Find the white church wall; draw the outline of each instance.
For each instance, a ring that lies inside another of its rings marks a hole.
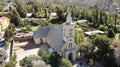
[[[47,38],[42,38],[43,43],[47,43]]]
[[[40,38],[34,38],[35,44],[40,44],[41,42]]]

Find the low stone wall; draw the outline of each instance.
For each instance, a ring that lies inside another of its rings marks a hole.
[[[33,39],[33,37],[32,36],[28,36],[26,37],[14,37],[14,41],[25,41]]]

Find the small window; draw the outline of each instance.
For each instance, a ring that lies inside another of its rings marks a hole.
[[[69,49],[71,47],[71,43],[69,43]]]
[[[69,30],[69,35],[72,35],[72,31],[74,30],[70,29]]]
[[[66,34],[66,29],[64,29],[64,34]]]
[[[71,42],[71,46],[72,48],[72,44]]]

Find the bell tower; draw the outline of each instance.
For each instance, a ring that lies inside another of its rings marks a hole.
[[[78,47],[75,43],[74,38],[75,26],[72,21],[71,13],[68,11],[68,15],[67,16],[66,21],[63,25],[63,40],[65,43],[64,42],[64,47],[62,52],[62,56],[68,58],[70,60],[75,60],[76,58],[76,52]]]
[[[67,48],[68,49],[72,48],[74,43],[74,27],[75,27],[73,23],[72,24],[72,20],[71,13],[69,11],[66,19],[66,21],[63,25],[63,40],[66,42]]]

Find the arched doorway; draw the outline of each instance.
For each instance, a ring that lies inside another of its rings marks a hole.
[[[73,59],[73,54],[74,53],[70,52],[69,57],[68,57],[71,62]]]
[[[42,38],[40,39],[41,43],[39,44],[43,44],[43,39]]]

